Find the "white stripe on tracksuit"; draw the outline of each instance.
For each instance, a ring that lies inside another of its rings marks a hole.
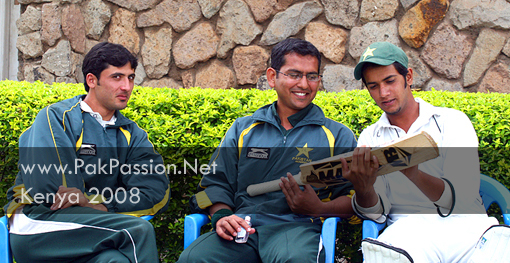
[[[9,231],[11,234],[24,235],[32,235],[39,234],[62,231],[74,230],[82,228],[90,228],[114,232],[118,232],[125,231],[129,237],[132,243],[135,262],[138,262],[136,251],[136,246],[134,241],[129,231],[125,229],[119,230],[112,229],[101,227],[86,225],[75,223],[52,221],[35,220],[28,217],[22,212],[22,207],[20,207],[11,217],[9,221]]]

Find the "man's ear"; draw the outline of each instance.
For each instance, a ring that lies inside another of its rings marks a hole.
[[[96,76],[94,74],[90,73],[89,72],[86,76],[86,82],[90,89],[91,89],[95,88],[98,84],[98,80]]]
[[[413,82],[413,70],[412,68],[408,68],[408,72],[406,76],[407,85],[410,87],[412,86]]]
[[[266,71],[266,75],[268,83],[271,88],[273,88],[275,87],[276,77],[276,73],[275,69],[274,69],[270,67]]]

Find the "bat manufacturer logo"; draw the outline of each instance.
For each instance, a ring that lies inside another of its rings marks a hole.
[[[262,148],[248,147],[248,151],[246,157],[249,158],[261,159],[268,160],[269,158],[270,153],[270,149],[268,148]]]
[[[411,160],[412,154],[400,148],[396,147],[391,147],[386,150],[383,151],[384,157],[385,155],[386,160],[390,165],[395,167],[400,166],[409,166],[411,162]]]

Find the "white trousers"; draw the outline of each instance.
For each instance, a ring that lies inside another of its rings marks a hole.
[[[471,256],[478,241],[483,234],[490,226],[499,224],[496,219],[483,214],[475,215],[451,215],[445,218],[435,215],[428,214],[424,215],[415,215],[404,217],[387,227],[377,240],[381,241],[396,247],[401,248],[408,252],[413,259],[415,263],[430,263],[441,262],[445,263],[462,262],[467,262]]]

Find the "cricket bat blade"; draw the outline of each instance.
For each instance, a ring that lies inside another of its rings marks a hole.
[[[397,171],[414,166],[439,156],[439,151],[437,145],[431,136],[425,132],[422,132],[417,134],[390,142],[382,146],[372,148],[371,153],[377,157],[379,164],[377,175],[382,175]],[[316,187],[324,187],[330,185],[336,185],[348,182],[342,175],[342,165],[340,159],[344,158],[349,165],[352,160],[353,152],[349,152],[312,162],[300,165],[300,173],[294,176],[299,185],[310,184]],[[266,193],[280,190],[279,184],[281,179],[248,186],[247,191],[250,196],[254,196]]]

